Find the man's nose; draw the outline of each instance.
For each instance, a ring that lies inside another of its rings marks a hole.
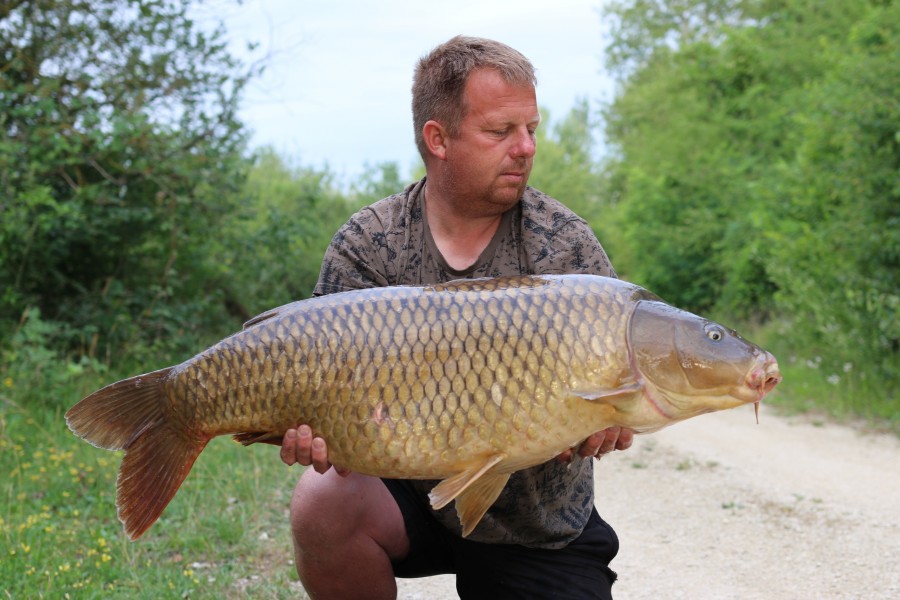
[[[511,156],[515,158],[530,158],[534,156],[536,149],[536,145],[535,134],[526,128],[522,128],[521,130],[517,130],[514,142],[510,152]]]

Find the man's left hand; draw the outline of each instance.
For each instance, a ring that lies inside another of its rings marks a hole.
[[[564,452],[556,458],[562,462],[571,462],[577,456],[585,458],[590,457],[600,458],[604,455],[615,450],[624,450],[629,448],[633,443],[634,430],[617,427],[611,427],[594,434],[589,437],[579,446]]]

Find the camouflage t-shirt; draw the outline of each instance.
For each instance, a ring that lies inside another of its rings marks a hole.
[[[528,186],[520,202],[504,214],[497,232],[475,264],[462,271],[451,268],[439,252],[423,215],[424,179],[409,186],[401,193],[382,200],[360,210],[336,233],[325,255],[314,294],[321,295],[369,287],[430,284],[465,278],[512,275],[580,273],[616,276],[606,254],[586,222],[553,198]],[[593,501],[592,460],[576,460],[568,466],[555,460],[514,474],[494,504],[468,538],[479,542],[519,544],[533,547],[562,548],[581,533],[591,512]],[[458,519],[452,504],[433,513],[447,529],[462,534]],[[423,503],[428,504],[428,494],[437,481],[413,481],[409,483],[420,494]]]

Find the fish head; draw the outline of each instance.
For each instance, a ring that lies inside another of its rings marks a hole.
[[[674,422],[700,414],[731,408],[748,403],[757,403],[783,379],[774,355],[741,337],[737,332],[714,322],[655,300],[641,300],[636,306],[631,318],[628,333],[632,365],[643,381],[645,394],[661,415]]]

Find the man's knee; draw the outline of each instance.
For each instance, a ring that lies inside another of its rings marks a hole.
[[[336,524],[344,523],[351,516],[346,514],[348,506],[342,500],[351,493],[347,489],[353,486],[334,473],[320,474],[311,469],[306,469],[294,489],[290,509],[291,525],[295,540],[298,541],[310,535],[324,535],[336,533]]]
[[[354,473],[342,477],[332,470],[322,475],[309,468],[302,475],[295,488],[291,503],[291,524],[294,540],[298,550],[306,546],[326,544],[333,548],[357,535],[365,535],[375,540],[391,554],[403,552],[408,543],[402,515],[391,494],[379,479]]]

